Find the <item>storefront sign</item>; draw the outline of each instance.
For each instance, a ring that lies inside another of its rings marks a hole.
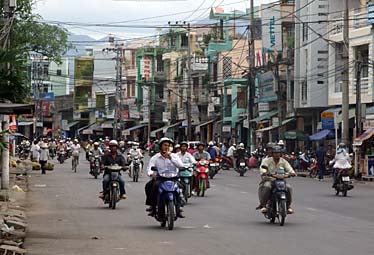
[[[373,128],[374,128],[374,121],[373,119],[367,120],[369,119],[363,121],[363,129],[366,130]]]
[[[334,120],[334,112],[322,112],[321,116],[322,124],[322,129],[335,129]]]
[[[367,158],[367,176],[374,176],[374,156],[370,155],[368,155]]]
[[[368,0],[367,3],[367,16],[368,24],[374,24],[374,0]]]
[[[222,132],[231,132],[231,126],[227,125],[226,125],[222,127]]]
[[[144,56],[141,61],[140,64],[140,70],[141,76],[147,80],[152,77],[152,58],[148,56]]]
[[[277,99],[277,95],[275,91],[275,82],[274,75],[272,71],[268,71],[268,72],[261,74],[260,73],[257,77],[258,81],[259,93],[259,101],[260,103],[267,102],[276,101]]]

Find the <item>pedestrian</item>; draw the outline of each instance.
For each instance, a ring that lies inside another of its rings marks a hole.
[[[227,153],[227,157],[230,159],[232,167],[234,167],[234,156],[236,152],[236,144],[232,144],[232,146],[228,149]]]
[[[34,162],[39,162],[40,154],[40,148],[38,144],[38,141],[36,140],[35,139],[31,148],[31,158],[32,156],[31,161]]]
[[[43,142],[40,147],[40,157],[39,162],[41,166],[42,174],[46,174],[47,161],[48,161],[50,157],[49,154],[49,149],[48,144]]]
[[[324,147],[323,143],[320,143],[319,147],[315,153],[318,167],[319,173],[319,178],[318,176],[319,181],[322,181],[324,177],[325,173],[325,167],[326,151]]]

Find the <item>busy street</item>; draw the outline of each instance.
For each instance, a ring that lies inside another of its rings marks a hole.
[[[30,236],[26,243],[30,253],[34,255],[105,254],[236,254],[274,254],[278,255],[295,254],[371,254],[374,247],[372,242],[374,229],[373,217],[374,213],[372,193],[374,189],[374,185],[357,184],[354,190],[346,197],[336,197],[329,178],[322,182],[310,178],[296,177],[289,181],[294,189],[294,214],[288,216],[284,227],[280,227],[277,223],[271,224],[260,212],[255,210],[258,203],[257,189],[260,178],[257,170],[251,170],[243,177],[232,170],[219,172],[212,181],[205,197],[192,197],[184,208],[186,218],[176,220],[174,231],[168,231],[146,213],[144,186],[149,177],[141,176],[139,182],[135,183],[125,174],[128,199],[120,201],[115,210],[110,209],[98,197],[101,187],[101,179],[95,180],[89,173],[89,165],[82,152],[77,174],[71,170],[71,161],[67,160],[63,165],[54,160],[55,170],[42,175],[38,171],[31,174],[30,181],[29,204]],[[149,159],[146,155],[145,166]]]

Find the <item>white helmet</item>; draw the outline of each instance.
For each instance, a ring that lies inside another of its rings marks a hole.
[[[167,137],[164,137],[160,139],[159,144],[161,147],[162,143],[167,142],[169,142],[172,146],[174,144],[173,140]]]
[[[279,140],[278,144],[276,145],[282,146],[286,145],[285,144],[283,140]]]
[[[94,142],[93,145],[95,146],[99,146],[99,143],[98,142]]]
[[[211,141],[207,144],[210,146],[213,146],[214,145],[213,141]]]
[[[118,142],[116,140],[112,140],[109,142],[109,146],[118,146]]]
[[[240,143],[239,146],[240,148],[244,148],[244,143]]]

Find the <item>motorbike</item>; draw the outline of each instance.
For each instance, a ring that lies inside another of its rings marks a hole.
[[[100,173],[100,156],[98,155],[93,156],[90,152],[89,158],[90,156],[90,161],[91,169],[90,173],[96,180]]]
[[[228,157],[222,155],[221,157],[220,168],[224,170],[229,170],[232,166],[233,168],[233,163],[231,159]]]
[[[67,147],[66,152],[66,158],[70,158],[71,156],[71,154],[72,152],[70,147]]]
[[[208,187],[209,169],[209,161],[207,160],[201,160],[197,162],[196,173],[197,171],[197,177],[196,175],[197,181],[197,196],[201,196],[204,197],[205,195],[205,193]]]
[[[173,230],[174,226],[174,222],[178,219],[179,209],[177,205],[177,201],[180,193],[181,192],[178,185],[177,179],[179,178],[178,173],[168,170],[158,174],[158,180],[160,181],[158,199],[158,204],[156,208],[155,219],[161,223],[161,227],[168,227],[168,230]],[[152,170],[157,172],[157,168],[152,168]]]
[[[213,179],[216,174],[217,174],[220,169],[220,160],[218,157],[216,158],[211,162],[210,161],[209,168],[209,175],[210,179]]]
[[[255,168],[259,167],[259,163],[258,158],[257,158],[255,153],[252,153],[250,158],[248,160],[248,165],[249,169],[254,168]]]
[[[106,190],[104,199],[104,203],[109,205],[109,208],[114,209],[112,210],[116,209],[116,205],[120,200],[120,187],[119,180],[120,172],[123,168],[121,166],[115,165],[111,165],[113,166],[105,166],[106,171],[109,172],[110,180],[108,190]]]
[[[340,195],[338,194],[341,193],[345,197],[347,196],[347,192],[352,189],[354,188],[352,181],[349,175],[349,169],[335,169],[336,181],[336,183],[334,187],[336,191],[336,196]]]
[[[311,161],[311,165],[309,173],[310,178],[316,178],[318,176],[319,172],[318,163],[317,165],[317,160],[313,158],[309,161]]]
[[[27,159],[29,157],[30,153],[30,147],[25,146],[21,145],[20,144],[17,148],[17,154],[18,154],[20,159],[23,160]]]
[[[183,187],[183,194],[185,202],[187,203],[189,198],[192,196],[193,174],[193,172],[194,168],[192,164],[186,163],[188,164],[184,164],[184,168],[181,169],[179,173],[180,177],[180,181]]]
[[[132,161],[132,172],[133,182],[138,182],[140,171],[141,160],[140,159],[138,156],[135,156]]]
[[[56,155],[56,149],[54,148],[50,148],[49,150],[49,154],[52,159],[54,159]]]
[[[299,170],[302,171],[306,171],[310,169],[313,164],[312,159],[304,152],[305,153],[300,153],[298,159]]]
[[[273,189],[271,193],[271,196],[266,206],[267,212],[263,215],[268,219],[269,219],[271,223],[274,223],[277,218],[281,227],[285,225],[285,219],[287,215],[287,194],[286,183],[285,179],[289,177],[284,170],[280,169],[274,174],[267,175],[276,179],[273,182]]]
[[[247,167],[245,158],[242,158],[238,160],[238,165],[236,169],[234,170],[240,174],[240,176],[244,176],[244,175],[248,169],[248,167]]]
[[[58,158],[57,158],[61,165],[62,164],[63,164],[65,160],[65,151],[64,150],[60,150],[58,153]]]

